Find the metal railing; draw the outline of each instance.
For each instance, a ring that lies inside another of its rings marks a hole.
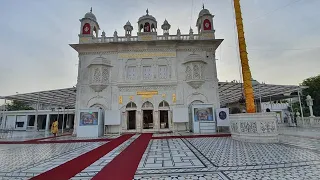
[[[130,37],[123,36],[120,36],[116,37],[100,37],[94,38],[87,43],[103,43],[120,42],[126,42],[135,41],[139,41],[138,36],[128,36]],[[170,35],[166,36],[162,35],[156,37],[156,40],[193,40],[199,40],[200,38],[201,37],[197,34],[193,34],[195,35]]]

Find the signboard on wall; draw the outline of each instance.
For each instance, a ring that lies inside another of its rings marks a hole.
[[[217,121],[217,126],[230,126],[229,115],[229,109],[227,108],[218,108],[220,109],[216,109]]]
[[[211,107],[196,107],[192,110],[194,110],[194,120],[195,122],[200,121],[212,121],[214,120],[213,115],[213,108]]]
[[[80,112],[80,120],[79,125],[82,126],[98,125],[98,112]]]

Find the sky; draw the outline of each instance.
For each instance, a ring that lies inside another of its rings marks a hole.
[[[240,80],[239,65],[233,4],[231,0],[124,0],[120,1],[108,0],[27,0],[1,0],[0,13],[1,30],[0,35],[0,96],[71,87],[76,85],[78,57],[77,53],[68,44],[78,43],[78,35],[80,31],[80,20],[92,7],[101,29],[105,31],[107,36],[113,36],[113,32],[117,29],[119,37],[124,35],[123,25],[129,20],[134,28],[133,34],[136,34],[138,18],[145,14],[146,9],[149,8],[149,14],[155,17],[158,22],[158,34],[162,34],[161,25],[166,18],[171,25],[170,34],[175,34],[179,27],[182,34],[188,34],[190,26],[197,32],[195,26],[198,14],[202,8],[202,3],[214,16],[213,24],[216,31],[216,39],[225,39],[216,52],[218,79],[222,81]],[[320,74],[320,24],[318,19],[320,15],[320,0],[241,0],[241,4],[248,54],[252,77],[260,82],[275,84],[283,84],[297,85],[307,78]]]

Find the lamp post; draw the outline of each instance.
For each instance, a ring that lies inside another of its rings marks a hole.
[[[309,94],[306,98],[306,102],[309,107],[310,117],[314,117],[313,110],[312,105],[313,107],[313,100]]]

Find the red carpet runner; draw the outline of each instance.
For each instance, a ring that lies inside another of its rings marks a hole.
[[[149,134],[142,134],[134,141],[123,151],[117,156],[109,163],[97,174],[93,178],[92,180],[132,180],[135,174],[137,168],[145,150],[147,147],[149,142],[152,137],[152,134],[147,133]]]
[[[32,178],[30,179],[35,180],[67,180],[73,177],[87,167],[102,157],[127,140],[134,135],[124,135],[113,140],[106,144],[99,147],[80,156],[69,161],[39,175]]]

